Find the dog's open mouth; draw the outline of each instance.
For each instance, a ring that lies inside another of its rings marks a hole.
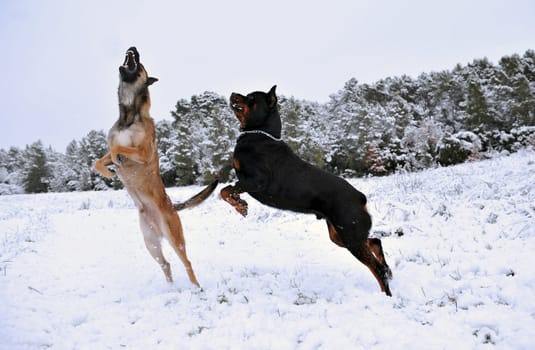
[[[240,94],[234,93],[232,93],[230,99],[230,105],[233,111],[236,112],[243,112],[245,108],[244,98]]]
[[[134,81],[137,77],[139,70],[139,64],[140,66],[139,57],[139,53],[135,47],[130,47],[126,52],[124,63],[119,67],[120,74],[123,81],[130,82]]]
[[[231,107],[234,111],[238,112],[242,112],[244,109],[240,104],[236,103],[231,103]]]
[[[132,49],[129,49],[126,53],[125,62],[124,60],[123,66],[126,70],[127,68],[129,72],[133,72],[136,70],[138,63],[136,60],[135,53]]]
[[[236,93],[232,93],[229,103],[231,108],[235,115],[238,119],[240,123],[240,128],[245,128],[250,110],[245,100],[244,96]]]

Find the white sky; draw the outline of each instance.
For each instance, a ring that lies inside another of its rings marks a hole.
[[[405,0],[251,1],[177,1],[118,1],[0,0],[0,66],[3,70],[0,81],[0,148],[21,147],[39,140],[61,152],[72,139],[79,140],[92,129],[107,131],[118,117],[117,99],[118,69],[129,46],[136,46],[149,73],[161,80],[151,87],[152,107],[151,114],[156,121],[168,118],[178,99],[209,91],[228,96],[233,91],[245,93],[256,90],[267,90],[274,84],[278,85],[278,93],[324,103],[353,76],[365,84],[389,76],[409,75],[415,77],[424,72],[452,69],[456,63],[466,64],[476,58],[488,57],[494,64],[501,57],[535,48],[535,0],[485,0],[411,1]]]

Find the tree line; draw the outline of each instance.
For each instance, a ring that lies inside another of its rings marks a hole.
[[[453,69],[439,72],[424,73],[416,78],[405,76],[385,78],[370,84],[362,84],[353,78],[346,82],[342,89],[330,96],[329,101],[323,104],[279,95],[280,110],[283,123],[283,138],[300,157],[330,172],[344,176],[386,175],[399,170],[415,171],[439,165],[445,166],[483,158],[494,152],[513,152],[523,147],[535,145],[535,51],[529,50],[522,55],[516,54],[502,57],[496,65],[484,57],[466,65],[457,64]],[[175,186],[208,183],[217,172],[223,182],[234,177],[231,166],[232,150],[239,134],[238,123],[229,108],[227,98],[211,91],[185,99],[178,100],[169,120],[161,120],[156,125],[162,178],[166,186]],[[21,149],[14,146],[7,150],[0,149],[0,194],[100,190],[122,188],[119,179],[108,180],[97,175],[93,169],[93,163],[107,152],[106,133],[93,130],[80,140],[73,140],[62,154],[38,141]],[[250,87],[255,91],[263,87]]]

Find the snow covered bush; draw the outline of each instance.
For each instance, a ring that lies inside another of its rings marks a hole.
[[[535,126],[524,126],[520,127],[511,129],[511,133],[515,140],[511,147],[511,151],[517,151],[527,146],[535,147]]]
[[[466,131],[461,131],[442,140],[438,147],[438,161],[440,165],[447,166],[462,163],[470,159],[476,159],[481,148],[481,140],[476,134]]]
[[[515,152],[525,147],[535,145],[535,126],[521,126],[513,128],[509,130],[500,130],[496,129],[484,132],[478,132],[482,141],[482,150],[486,152],[500,152],[504,151],[511,152]]]

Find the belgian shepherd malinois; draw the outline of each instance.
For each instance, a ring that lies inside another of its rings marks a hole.
[[[145,245],[152,256],[161,267],[168,282],[172,282],[172,276],[170,266],[162,254],[161,241],[163,237],[167,239],[180,258],[186,269],[189,279],[194,285],[200,287],[190,263],[187,257],[183,232],[180,220],[176,211],[197,205],[209,196],[218,184],[217,180],[184,203],[173,204],[166,193],[160,174],[154,121],[149,114],[150,100],[148,87],[159,79],[149,77],[144,67],[140,62],[138,51],[134,46],[127,50],[123,65],[119,67],[120,79],[118,93],[120,114],[117,121],[110,130],[108,136],[109,153],[97,161],[95,165],[96,170],[105,177],[112,178],[116,172],[139,210],[140,226],[144,236]],[[113,165],[115,172],[107,168]]]

